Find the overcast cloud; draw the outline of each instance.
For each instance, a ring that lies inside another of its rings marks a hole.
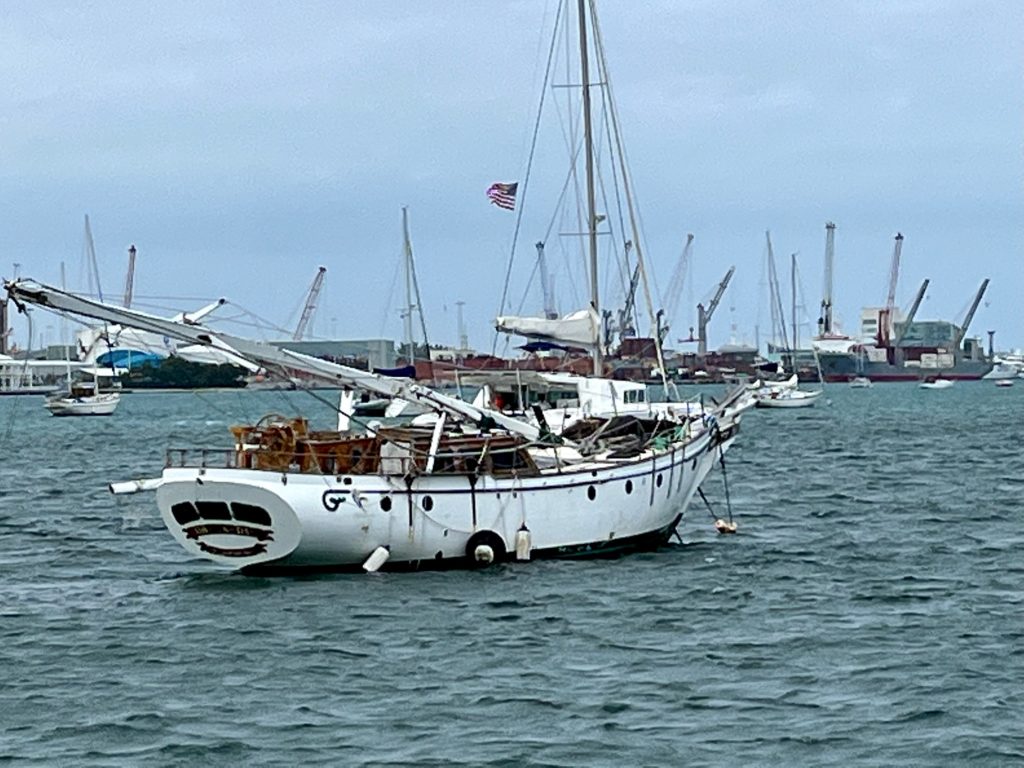
[[[388,297],[401,252],[400,207],[408,204],[431,342],[455,342],[455,301],[464,301],[471,343],[489,349],[514,216],[488,205],[483,192],[491,182],[522,179],[555,2],[291,2],[61,3],[7,1],[0,5],[0,269],[55,282],[63,259],[73,278],[81,273],[82,214],[90,213],[108,294],[121,291],[128,243],[140,248],[136,292],[144,296],[227,297],[281,325],[292,319],[319,263],[330,270],[315,333],[350,338],[401,335],[397,295]],[[994,280],[972,331],[995,329],[999,346],[1024,346],[1022,144],[1024,4],[1013,2],[604,2],[598,6],[654,271],[665,286],[687,232],[695,233],[694,295],[703,299],[732,263],[738,274],[712,329],[712,344],[725,342],[733,319],[741,338],[752,339],[759,303],[765,229],[771,228],[778,256],[799,252],[811,314],[819,301],[825,220],[837,222],[837,306],[849,329],[863,305],[883,302],[894,233],[906,235],[899,302],[905,305],[924,276],[933,282],[921,316],[957,320],[983,277]],[[573,289],[559,279],[561,309],[569,311]],[[539,235],[524,229],[526,249]]]

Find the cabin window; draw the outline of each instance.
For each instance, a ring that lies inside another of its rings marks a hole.
[[[231,507],[235,520],[269,527],[272,523],[269,513],[261,507],[253,505],[237,502],[232,502]]]
[[[624,393],[624,402],[628,404],[632,404],[645,402],[645,390],[629,390]]]
[[[592,501],[596,499],[596,488],[593,486],[589,486],[587,492],[588,499]]]
[[[625,484],[625,491],[628,496],[633,492],[633,484],[631,480],[627,480]]]
[[[425,496],[422,500],[422,506],[423,510],[428,512],[432,510],[433,506],[433,499],[429,496]]]
[[[380,507],[382,511],[387,512],[391,510],[392,506],[392,499],[388,496],[384,496],[380,501]]]
[[[196,506],[200,516],[205,519],[212,520],[231,520],[232,518],[227,503],[220,501],[197,501]]]
[[[178,524],[183,526],[189,523],[199,520],[199,515],[194,505],[190,502],[181,502],[176,504],[172,505],[171,510],[172,515]]]
[[[656,483],[657,487],[661,487],[663,483],[663,476],[659,473],[656,478]]]

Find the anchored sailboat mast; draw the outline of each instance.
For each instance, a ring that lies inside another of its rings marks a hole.
[[[597,243],[597,217],[595,207],[594,161],[589,71],[589,62],[586,17],[586,0],[578,0],[579,30],[580,43],[584,146],[586,160],[587,228],[589,243],[589,264],[592,308],[600,320]],[[601,376],[603,366],[602,340],[600,332],[593,354],[594,376]]]

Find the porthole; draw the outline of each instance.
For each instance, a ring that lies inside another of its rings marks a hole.
[[[422,506],[423,510],[428,512],[432,510],[433,506],[433,502],[432,497],[428,496],[424,496],[422,502]]]
[[[392,506],[392,500],[390,496],[386,496],[381,499],[380,503],[380,507],[382,511],[387,512],[391,510]]]
[[[261,507],[239,502],[232,502],[231,507],[235,520],[271,527],[271,518],[268,512]]]
[[[596,499],[596,488],[593,486],[589,486],[587,492],[588,499],[592,501]]]
[[[231,515],[227,503],[220,501],[196,501],[196,507],[200,517],[210,520],[231,520]]]
[[[663,483],[663,476],[659,473],[656,478],[656,483],[657,487],[661,487]]]
[[[631,480],[627,480],[625,484],[625,491],[627,495],[631,494],[633,491],[633,484]]]
[[[183,502],[172,505],[171,510],[172,515],[178,524],[183,526],[199,519],[199,516],[194,506],[191,502]]]

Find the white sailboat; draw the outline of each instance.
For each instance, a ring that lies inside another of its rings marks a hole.
[[[98,379],[94,378],[91,382],[72,382],[67,390],[56,394],[48,398],[44,404],[45,408],[54,416],[103,416],[113,414],[120,401],[120,394],[116,392],[103,392],[99,390]]]
[[[355,390],[406,399],[440,414],[434,427],[381,429],[370,434],[311,430],[305,419],[272,419],[232,428],[234,443],[211,462],[209,450],[171,450],[161,477],[112,485],[114,492],[154,490],[165,525],[187,551],[221,564],[250,571],[285,571],[291,569],[354,569],[446,567],[546,557],[584,556],[656,546],[666,541],[681,519],[698,487],[738,434],[739,418],[736,400],[727,400],[703,416],[682,423],[659,420],[591,420],[568,439],[559,439],[520,419],[473,405],[411,382],[392,379],[266,345],[83,298],[28,280],[7,283],[12,299],[158,333],[228,352],[260,365],[298,370],[313,378]]]
[[[699,486],[738,435],[741,391],[697,417],[673,420],[630,417],[590,418],[561,436],[495,409],[470,404],[412,382],[389,378],[220,333],[197,324],[187,325],[74,296],[27,279],[7,283],[8,294],[19,306],[28,303],[158,333],[232,354],[268,368],[300,371],[315,379],[344,387],[338,430],[313,431],[304,419],[271,418],[231,428],[234,440],[215,467],[207,451],[172,451],[160,477],[113,485],[113,492],[155,490],[164,525],[188,552],[246,572],[320,569],[436,568],[548,557],[584,556],[658,546],[673,533]],[[381,428],[362,435],[347,431],[347,415],[356,390],[405,400],[435,412],[438,417],[430,428]],[[583,94],[589,92],[586,4],[579,0]],[[588,160],[588,217],[593,259],[596,240],[592,166]],[[589,102],[585,94],[586,146],[589,155]]]
[[[819,366],[819,390],[799,390],[797,374],[793,374],[785,386],[762,386],[755,392],[756,408],[801,408],[813,406],[824,392]],[[795,368],[797,341],[797,297],[796,254],[792,256],[791,278],[792,286],[792,316],[793,338],[791,347],[786,338],[785,325],[782,319],[781,301],[770,235],[766,233],[768,260],[769,284],[772,295],[773,315],[777,314],[783,347],[790,350],[791,367]],[[812,348],[817,363],[817,351],[812,347]]]
[[[47,397],[44,406],[53,416],[101,416],[110,415],[115,411],[120,400],[120,394],[116,392],[101,392],[100,388],[98,370],[93,366],[91,381],[76,380],[73,375],[66,342],[64,346],[66,371],[66,389]],[[62,320],[62,337],[66,341],[66,326]],[[62,285],[64,281],[64,263],[61,267]],[[86,231],[88,236],[88,218],[86,218]]]

